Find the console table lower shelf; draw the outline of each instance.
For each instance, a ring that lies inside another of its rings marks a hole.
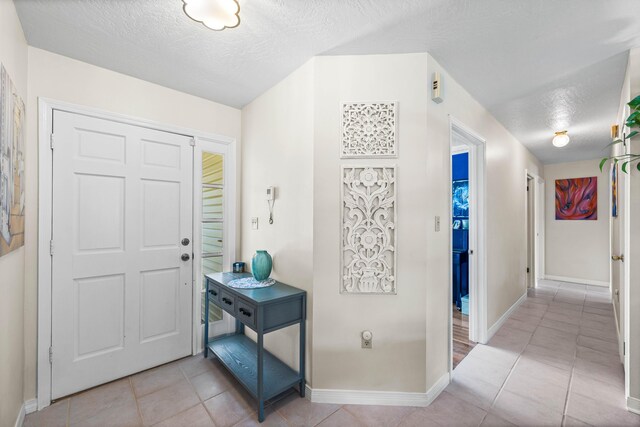
[[[211,340],[208,344],[209,349],[229,371],[249,392],[254,398],[258,399],[257,380],[258,348],[256,343],[243,334],[233,334]],[[278,395],[300,383],[300,374],[292,369],[269,352],[264,349],[263,364],[264,380],[263,399],[268,400]]]
[[[288,285],[278,282],[266,288],[246,289],[234,288],[228,285],[235,279],[251,277],[248,273],[213,273],[206,276],[207,289],[205,307],[212,303],[236,319],[235,333],[214,338],[208,341],[203,353],[206,359],[209,351],[213,352],[224,366],[256,400],[258,421],[263,422],[265,400],[271,399],[297,385],[300,397],[305,397],[305,344],[306,292]],[[264,349],[264,334],[294,325],[299,325],[299,370],[298,373]],[[209,309],[205,309],[204,336],[209,338]],[[257,341],[253,341],[244,334],[245,326],[256,333]]]

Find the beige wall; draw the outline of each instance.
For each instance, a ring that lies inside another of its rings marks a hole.
[[[545,165],[544,174],[546,182],[545,189],[545,276],[561,277],[571,281],[579,281],[596,282],[608,286],[610,279],[610,245],[609,241],[610,223],[610,182],[609,175],[606,171],[601,173],[599,169],[599,159],[558,164]],[[593,221],[564,221],[555,219],[555,179],[589,177],[596,176],[598,180],[598,219]]]
[[[240,110],[219,104],[65,57],[35,48],[28,47],[29,70],[28,87],[29,97],[27,156],[27,208],[26,265],[30,266],[26,271],[25,320],[26,354],[30,356],[26,360],[25,397],[35,398],[35,388],[37,312],[37,165],[37,103],[39,97],[43,97],[159,122],[237,138],[239,145],[241,132],[241,115]]]
[[[24,314],[24,294],[25,248],[23,247],[0,258],[0,426],[13,426],[18,416],[23,402],[23,382],[25,345],[23,332]],[[0,0],[0,61],[6,69],[24,102],[27,103],[27,45],[12,0]],[[28,213],[30,208],[26,207]]]
[[[427,225],[431,207],[439,202],[431,200],[429,174],[425,166],[432,148],[427,138],[426,100],[429,84],[426,73],[428,55],[424,54],[401,55],[317,57],[316,61],[314,139],[314,176],[313,199],[314,210],[313,279],[314,286],[313,367],[314,388],[325,389],[369,390],[425,392],[426,352],[426,320],[425,305],[428,280]],[[397,295],[348,295],[339,293],[341,225],[341,165],[397,165],[396,197],[397,203]],[[398,101],[399,159],[370,161],[360,160],[340,160],[340,103],[351,101],[378,101]],[[367,329],[373,332],[373,350],[361,350],[360,332]]]
[[[243,168],[242,183],[242,258],[249,266],[255,250],[266,249],[273,257],[273,278],[308,291],[307,331],[311,333],[313,299],[312,294],[313,187],[313,86],[314,68],[312,59],[274,87],[242,109],[243,150],[242,161]],[[298,327],[294,326],[265,336],[265,347],[297,370],[299,362],[298,343]],[[274,224],[268,224],[269,213],[266,198],[266,189],[269,185],[276,187],[276,199],[274,205]],[[307,368],[310,367],[311,335],[307,334]],[[251,230],[251,217],[259,217],[259,230]],[[310,368],[306,376],[310,384]]]
[[[480,104],[441,67],[436,60],[429,56],[428,70],[423,76],[426,81],[437,71],[441,73],[444,103],[438,104],[432,102],[427,91],[427,118],[429,153],[427,160],[429,187],[429,206],[427,236],[429,242],[427,264],[429,269],[427,279],[427,340],[428,350],[427,362],[429,367],[427,386],[432,386],[442,373],[446,371],[448,356],[445,351],[447,344],[448,307],[445,303],[448,293],[448,234],[436,233],[431,225],[434,216],[448,217],[449,200],[447,179],[449,175],[449,115],[486,140],[486,186],[485,190],[487,238],[487,327],[491,328],[502,316],[526,291],[526,184],[525,171],[542,176],[542,169],[538,160],[522,145]]]
[[[314,281],[313,366],[314,388],[425,392],[447,373],[448,357],[449,234],[444,226],[440,232],[434,232],[434,217],[448,218],[449,209],[449,115],[453,116],[487,140],[487,221],[489,244],[487,249],[488,275],[488,327],[492,326],[525,292],[525,169],[541,175],[540,163],[478,103],[428,54],[325,57],[316,58],[314,169]],[[399,102],[399,159],[368,162],[370,164],[398,164],[397,200],[398,208],[397,276],[398,294],[394,296],[339,295],[340,199],[340,165],[355,161],[339,161],[339,102],[351,100],[395,100]],[[435,70],[443,75],[445,100],[441,105],[430,101],[430,77]],[[374,336],[372,351],[360,349],[360,331],[370,329]],[[506,200],[514,202],[510,209],[504,209]]]

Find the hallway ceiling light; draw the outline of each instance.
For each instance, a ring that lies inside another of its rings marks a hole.
[[[561,148],[565,146],[569,143],[570,139],[568,135],[566,130],[564,131],[555,132],[555,136],[552,141],[553,145],[558,148]]]
[[[229,28],[236,28],[240,23],[240,19],[239,15],[240,7],[237,0],[182,0],[184,4],[183,8],[186,15],[195,21],[201,23],[212,30],[219,31]]]

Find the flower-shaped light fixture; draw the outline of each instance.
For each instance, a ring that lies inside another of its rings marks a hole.
[[[183,8],[187,16],[213,30],[220,31],[226,28],[236,28],[240,23],[240,19],[239,15],[240,7],[237,0],[182,0],[184,4]]]
[[[565,146],[569,143],[570,139],[568,135],[566,130],[564,131],[555,132],[555,136],[552,141],[552,143],[555,147],[560,148],[564,147]]]

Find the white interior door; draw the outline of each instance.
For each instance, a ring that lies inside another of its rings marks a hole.
[[[52,398],[57,398],[191,354],[192,336],[192,260],[182,260],[181,254],[192,255],[192,184],[193,150],[189,137],[62,111],[54,111],[53,192],[52,325]]]

